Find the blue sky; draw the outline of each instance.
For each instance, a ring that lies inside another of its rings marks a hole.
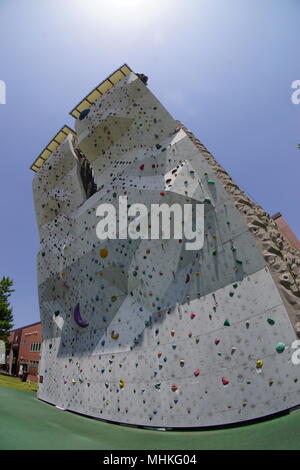
[[[90,90],[125,62],[135,71],[149,75],[149,87],[174,117],[180,120],[196,134],[243,189],[270,214],[280,211],[300,239],[299,205],[300,153],[296,146],[300,140],[300,106],[291,103],[291,83],[300,78],[300,69],[298,45],[300,41],[300,0],[108,0],[0,0],[0,80],[6,81],[6,105],[0,104],[0,192],[1,227],[0,236],[0,276],[7,275],[14,280],[16,290],[12,302],[16,328],[39,320],[36,272],[36,255],[39,245],[31,188],[33,174],[28,168],[39,153],[64,123],[73,126],[73,119],[67,114]]]

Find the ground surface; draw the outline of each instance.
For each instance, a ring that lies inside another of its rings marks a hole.
[[[2,374],[0,374],[0,386],[2,385],[7,387],[14,388],[19,390],[36,391],[37,391],[37,384],[33,382],[22,382],[19,378],[7,376]]]
[[[38,400],[34,392],[18,390],[1,386],[0,391],[0,450],[43,449],[76,449],[115,450],[134,449],[155,450],[166,449],[170,450],[250,449],[300,449],[300,410],[279,418],[251,425],[221,430],[185,432],[165,432],[145,430],[110,424],[84,417],[65,411],[61,411],[54,407]]]

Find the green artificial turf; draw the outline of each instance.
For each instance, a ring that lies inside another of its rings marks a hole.
[[[174,431],[154,431],[110,424],[64,411],[59,410],[55,407],[38,400],[35,393],[0,386],[0,450],[43,449],[63,449],[72,450],[79,449],[112,450],[137,449],[152,450],[173,450],[250,449],[300,449],[300,411],[274,419],[246,426],[219,430],[178,432]]]

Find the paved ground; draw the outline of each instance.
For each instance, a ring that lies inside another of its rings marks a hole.
[[[34,392],[16,390],[11,388],[0,387],[0,450],[43,449],[76,449],[115,450],[134,449],[155,450],[166,449],[170,450],[250,449],[295,449],[300,450],[300,411],[278,418],[264,422],[247,426],[222,430],[185,432],[162,432],[139,429],[109,424],[87,418],[68,412],[61,411],[50,405],[37,400]]]

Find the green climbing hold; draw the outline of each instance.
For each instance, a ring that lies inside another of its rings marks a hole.
[[[231,326],[231,325],[228,319],[227,318],[224,322],[224,326]]]
[[[282,353],[285,349],[285,347],[286,347],[284,343],[279,342],[276,346],[276,350],[278,353]]]
[[[268,318],[267,321],[270,325],[274,325],[275,323],[275,322],[272,318]]]
[[[238,287],[238,283],[234,283],[232,286],[234,287],[232,288],[237,288]]]
[[[212,255],[215,256],[217,254],[217,250],[216,249],[212,251]]]
[[[243,265],[243,261],[238,259],[236,259],[236,263],[241,265],[242,263]]]
[[[208,180],[207,183],[211,185],[214,185],[215,183],[216,182],[212,180]]]

